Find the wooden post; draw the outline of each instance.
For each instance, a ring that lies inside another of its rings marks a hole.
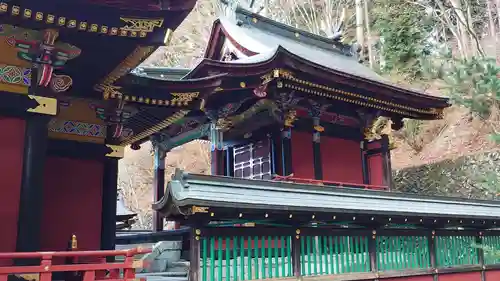
[[[161,200],[165,194],[165,160],[167,152],[163,147],[161,143],[162,139],[159,137],[153,137],[154,158],[154,162],[153,197],[154,202],[157,202]],[[153,223],[152,227],[154,232],[163,231],[164,221],[159,212],[155,211],[153,213]]]
[[[275,137],[277,136],[274,134],[272,134],[268,136],[270,145],[271,168],[271,175],[273,175],[273,176],[278,174],[278,165],[277,158],[278,160],[277,153],[277,142],[279,141],[279,137]]]
[[[190,236],[190,261],[189,276],[188,280],[191,281],[205,281],[199,279],[201,251],[200,244],[200,239],[201,231],[199,228],[193,227],[193,229]]]
[[[102,195],[101,206],[102,210],[101,217],[101,250],[115,250],[116,226],[117,192],[118,178],[118,158],[109,158],[104,160],[104,169],[102,185]],[[110,256],[105,258],[109,262],[113,262],[115,257]]]
[[[293,242],[292,249],[292,261],[293,265],[292,267],[294,275],[297,279],[298,280],[300,280],[301,276],[301,268],[300,259],[301,255],[300,250],[300,246],[301,240],[300,242],[301,237],[300,233],[301,233],[300,229],[296,228],[295,236],[292,236],[292,244]]]
[[[481,281],[486,281],[485,263],[484,256],[485,258],[484,251],[484,250],[482,246],[483,244],[483,233],[481,232],[479,232],[477,237],[476,238],[476,243],[478,247],[477,249],[478,257],[478,261],[481,268],[480,275],[481,273]]]
[[[225,172],[224,174],[225,176],[234,177],[234,151],[233,147],[229,146],[225,149],[225,157],[226,155],[225,164]]]
[[[224,165],[225,160],[224,153],[223,133],[217,128],[216,121],[212,115],[212,118],[208,117],[213,121],[210,125],[210,133],[209,138],[211,142],[211,175],[224,175],[226,171]]]
[[[382,157],[383,164],[382,164],[384,176],[383,178],[384,184],[385,185],[387,186],[389,190],[392,190],[392,169],[390,152],[388,135],[382,135],[381,143],[382,155],[381,153]]]
[[[434,230],[429,234],[428,235],[428,241],[429,251],[430,265],[433,272],[433,279],[434,281],[438,281],[439,278],[438,273],[436,257],[436,253],[435,234],[436,234]]]
[[[367,141],[364,140],[360,142],[360,149],[362,168],[363,184],[370,184],[368,164],[367,160],[366,151]]]
[[[321,134],[319,130],[320,124],[320,118],[318,117],[313,117],[313,155],[314,175],[316,180],[322,180],[323,178],[322,164],[321,153],[321,147],[320,138]]]
[[[281,147],[282,153],[281,158],[282,162],[281,166],[282,170],[282,176],[288,176],[292,174],[293,173],[292,168],[292,156],[291,137],[292,131],[290,127],[285,127],[281,135]]]
[[[40,250],[41,225],[42,221],[43,193],[44,175],[44,170],[48,137],[48,132],[47,125],[50,117],[45,116],[39,116],[33,115],[26,119],[23,166],[18,219],[18,227],[16,247],[16,252],[32,252]]]
[[[376,242],[377,240],[377,231],[375,230],[372,231],[372,236],[368,238],[369,240],[370,238],[368,248],[369,252],[370,266],[372,272],[376,274],[376,275],[378,279],[378,275],[377,256]]]

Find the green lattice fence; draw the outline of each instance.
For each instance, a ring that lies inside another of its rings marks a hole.
[[[210,237],[202,238],[201,243],[201,280],[209,281],[250,280],[286,277],[293,276],[291,246],[292,240],[292,236],[232,236],[230,237]]]
[[[492,264],[500,264],[500,236],[487,236],[483,237],[482,245],[484,248],[484,260],[485,264],[491,265]]]
[[[436,236],[435,238],[436,242],[435,246],[436,252],[436,263],[437,267],[451,267],[465,265],[475,265],[479,264],[479,253],[478,248],[476,244],[476,236]]]
[[[294,262],[301,276],[308,276],[372,272],[371,259],[376,265],[378,271],[396,271],[426,269],[431,269],[431,233],[415,231],[409,233],[404,231],[399,236],[397,231],[385,232],[380,236],[372,236],[371,231],[359,230],[333,231],[326,229],[310,228],[296,233],[292,230],[281,230],[266,229],[240,230],[229,232],[213,230],[210,235],[200,237],[200,278],[204,281],[238,281],[290,277],[294,276]],[[444,235],[434,235],[435,267],[446,268],[480,264],[480,254],[484,251],[484,264],[500,264],[500,236],[485,236],[481,239],[472,232],[464,232],[465,235],[458,236],[449,231]],[[271,233],[279,235],[261,235],[267,233]],[[294,256],[298,256],[298,260],[294,260]],[[241,236],[246,233],[251,236]],[[482,241],[482,245],[476,243]]]
[[[301,262],[301,271],[304,276],[361,272],[370,272],[370,267],[368,245],[368,237],[354,236],[303,236],[300,242]]]
[[[429,242],[426,236],[379,236],[376,241],[377,261],[377,266],[379,271],[414,269],[423,269],[430,268]]]

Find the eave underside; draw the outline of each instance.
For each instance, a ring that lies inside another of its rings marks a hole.
[[[59,35],[55,42],[65,42],[80,48],[83,52],[74,59],[68,61],[62,69],[56,70],[56,74],[62,74],[69,75],[73,81],[72,92],[77,95],[99,99],[102,98],[102,94],[95,91],[97,84],[111,84],[134,68],[146,58],[159,46],[164,44],[165,37],[169,30],[175,30],[191,10],[194,5],[195,1],[174,2],[172,7],[162,7],[166,10],[146,10],[130,9],[98,5],[77,1],[52,0],[48,1],[29,0],[23,2],[19,5],[7,3],[6,11],[0,11],[1,20],[3,24],[8,24],[34,30],[58,29]],[[145,30],[143,26],[129,21],[134,19],[157,21],[152,29],[142,32],[138,30]],[[120,33],[121,29],[130,25],[130,30],[124,34]],[[116,34],[111,30],[117,30]],[[18,9],[16,13],[13,9]]]

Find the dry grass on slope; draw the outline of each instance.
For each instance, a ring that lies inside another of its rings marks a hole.
[[[417,152],[414,148],[409,145],[407,140],[402,138],[398,138],[397,143],[397,148],[392,151],[392,168],[397,169],[431,163],[448,159],[452,159],[467,155],[499,148],[500,147],[489,139],[489,135],[491,131],[486,122],[471,117],[467,109],[456,107],[452,107],[445,112],[443,120],[427,121],[421,124],[421,130],[416,138],[420,141],[421,150]]]

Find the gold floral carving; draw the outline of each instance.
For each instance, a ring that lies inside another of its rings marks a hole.
[[[196,98],[199,96],[199,92],[188,92],[186,93],[172,93],[170,94],[174,97],[171,100],[171,105],[176,105],[180,106],[182,105],[186,106]]]
[[[72,78],[70,76],[64,75],[59,75],[53,74],[50,84],[52,90],[57,93],[67,91],[71,86],[73,82]]]
[[[261,77],[262,82],[260,83],[265,84],[266,84],[270,82],[275,79],[274,78],[273,73],[268,73],[262,76]]]
[[[120,29],[132,32],[153,32],[155,28],[161,28],[163,25],[164,20],[162,19],[148,19],[130,18],[120,17],[120,20],[125,21],[126,25]]]
[[[293,110],[289,110],[285,115],[284,125],[287,127],[293,127],[293,124],[296,119],[297,119],[296,117],[297,113],[296,110],[292,109]]]
[[[232,127],[233,126],[233,122],[228,118],[222,118],[217,120],[217,125],[216,123],[217,128],[223,131],[225,131]]]
[[[369,141],[381,139],[382,135],[387,134],[389,141],[389,148],[393,150],[396,146],[393,134],[391,128],[391,120],[386,117],[381,116],[377,118],[374,118],[370,124],[364,129],[364,138]]]
[[[121,98],[122,96],[122,94],[117,90],[121,89],[121,87],[109,85],[102,85],[101,88],[103,95],[104,100],[107,100],[111,98]]]

